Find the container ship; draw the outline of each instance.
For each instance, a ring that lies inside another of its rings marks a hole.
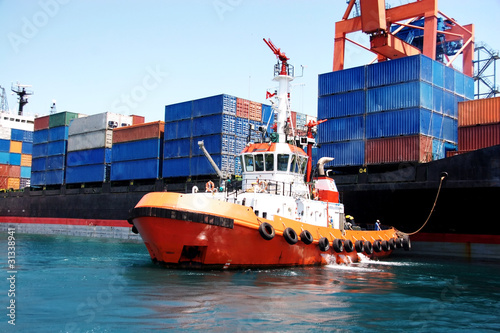
[[[425,0],[384,10],[385,6],[370,7],[370,2],[352,0],[342,20],[337,22],[333,71],[318,76],[318,120],[327,120],[317,126],[317,147],[311,149],[314,163],[327,155],[335,158],[325,166],[326,173],[335,180],[347,214],[354,217],[355,225],[369,230],[377,220],[412,235],[413,252],[445,255],[499,259],[500,230],[491,219],[494,199],[498,197],[500,174],[500,98],[474,99],[473,58],[473,25],[462,26],[437,10],[437,0]],[[148,192],[174,192],[191,193],[193,186],[204,190],[206,182],[215,175],[214,168],[197,144],[202,140],[216,167],[233,178],[230,186],[241,187],[242,162],[237,156],[249,143],[263,141],[261,129],[271,134],[276,130],[273,107],[225,94],[165,106],[164,121],[145,123],[143,118],[105,113],[87,116],[64,112],[34,119],[34,131],[27,133],[12,130],[2,138],[3,153],[18,154],[19,146],[27,153],[31,150],[31,169],[30,186],[8,186],[0,201],[0,228],[14,224],[20,231],[108,237],[141,240],[127,221],[131,210]],[[370,35],[370,49],[377,54],[378,63],[346,69],[343,64],[346,35],[354,31],[362,31]],[[300,141],[307,124],[316,117],[290,112],[286,121],[289,140]],[[450,62],[462,53],[463,71],[455,70]],[[4,170],[19,162],[9,156],[3,163]],[[429,43],[425,41],[426,28],[437,38]],[[352,16],[352,8],[357,8],[359,15]],[[363,12],[377,13],[366,18]],[[412,23],[402,23],[411,18]]]

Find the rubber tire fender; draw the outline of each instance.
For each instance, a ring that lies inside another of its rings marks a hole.
[[[344,243],[343,245],[342,239],[338,239],[338,238],[333,240],[333,248],[335,252],[339,253],[343,252],[344,248]]]
[[[345,241],[344,239],[344,248],[347,253],[349,253],[353,251],[354,250],[354,246],[351,240],[350,239],[346,239]]]
[[[396,247],[399,248],[403,248],[403,238],[400,238],[396,239]]]
[[[371,242],[369,241],[365,241],[363,247],[364,252],[368,255],[371,255],[373,252],[373,246]]]
[[[390,250],[394,250],[396,247],[396,239],[392,238],[389,240],[389,244]]]
[[[314,239],[311,233],[307,230],[303,230],[300,235],[300,238],[303,243],[307,245],[311,244],[314,240]]]
[[[356,252],[361,253],[363,252],[364,245],[364,241],[362,240],[356,240],[355,243],[355,248]]]
[[[404,250],[409,251],[411,248],[411,242],[409,237],[404,237],[406,238],[403,238],[402,242]]]
[[[297,233],[292,228],[288,227],[283,231],[283,236],[287,242],[288,243],[291,245],[293,245],[297,243],[299,239]]]
[[[266,222],[264,222],[260,224],[259,228],[259,232],[262,237],[266,240],[270,240],[274,238],[275,234],[275,231],[272,225]]]
[[[381,243],[382,251],[388,251],[390,250],[390,246],[388,241],[387,240],[383,240]]]
[[[321,237],[319,240],[318,245],[320,249],[320,250],[325,252],[329,250],[330,247],[328,239],[325,237]]]

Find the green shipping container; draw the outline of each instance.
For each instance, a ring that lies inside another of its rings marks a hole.
[[[61,126],[69,126],[69,124],[73,119],[78,118],[79,114],[71,112],[64,111],[66,112],[55,113],[57,114],[51,114],[49,117],[49,128],[51,128]]]

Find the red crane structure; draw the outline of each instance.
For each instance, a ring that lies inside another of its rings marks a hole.
[[[281,70],[279,74],[280,75],[288,75],[288,66],[287,62],[290,58],[287,57],[284,52],[282,52],[280,48],[278,48],[274,45],[270,39],[266,40],[267,39],[263,38],[264,42],[266,43],[276,56],[281,62]]]
[[[335,29],[334,56],[333,71],[342,70],[344,66],[345,42],[348,41],[363,48],[375,53],[379,62],[392,59],[419,54],[423,54],[436,61],[436,49],[442,41],[438,40],[438,34],[446,36],[446,42],[461,42],[461,48],[450,58],[446,57],[446,66],[450,66],[461,53],[463,58],[463,73],[469,76],[473,76],[474,38],[474,25],[470,24],[463,26],[458,23],[438,10],[438,0],[420,0],[393,8],[386,9],[385,0],[350,0],[350,1],[341,21],[336,22]],[[423,45],[420,49],[395,36],[396,33],[404,27],[423,30]],[[361,31],[370,35],[370,45],[369,49],[347,38],[346,34]],[[359,1],[361,16],[348,18],[355,3]],[[438,30],[438,19],[440,15],[446,19],[446,30]],[[424,27],[410,24],[416,21],[424,19]],[[400,27],[391,32],[391,25],[396,25]]]

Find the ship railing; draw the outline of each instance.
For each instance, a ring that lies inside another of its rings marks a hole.
[[[246,180],[241,183],[241,187],[230,190],[229,187],[226,187],[226,194],[229,195],[235,194],[236,195],[246,192],[263,193],[268,193],[277,195],[288,196],[293,196],[293,187],[294,183],[292,182],[277,181],[263,178],[258,183],[254,180]],[[244,187],[247,191],[242,191]]]

